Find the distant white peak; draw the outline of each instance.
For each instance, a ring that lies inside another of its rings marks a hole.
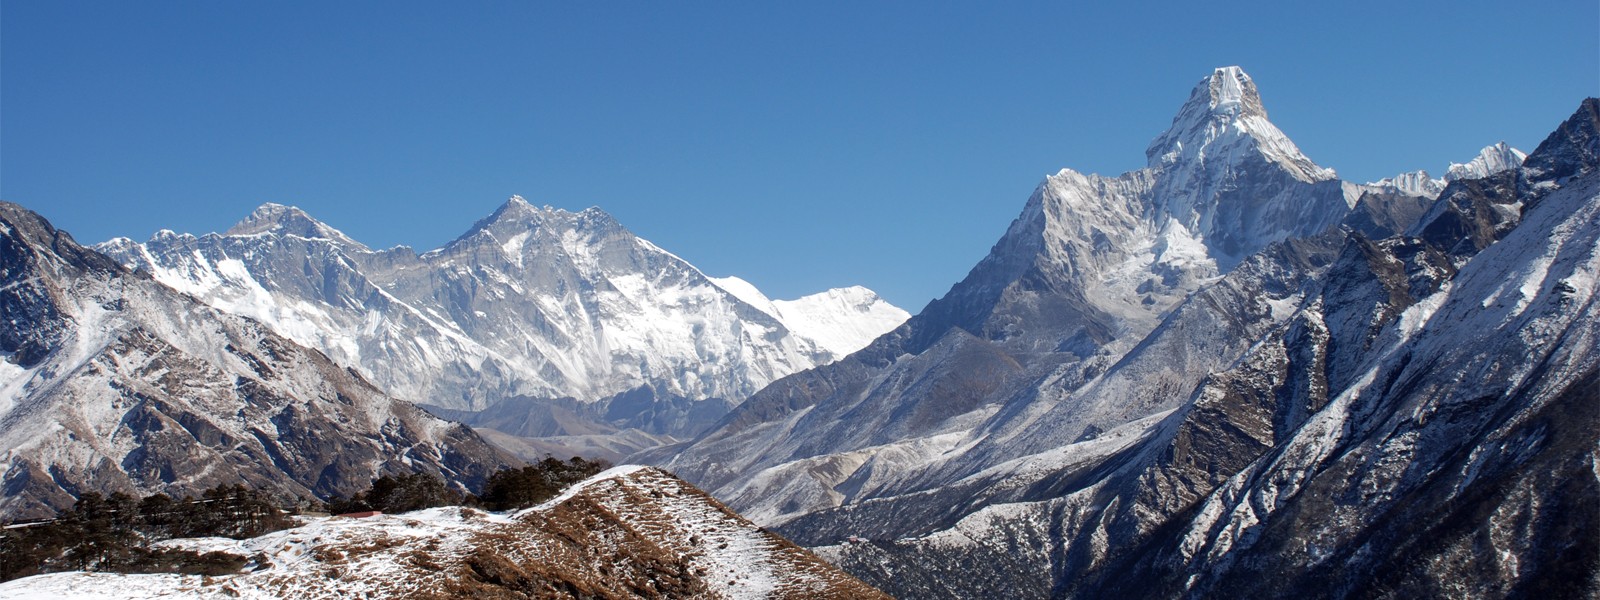
[[[523,254],[525,249],[546,247],[544,243],[536,241],[551,235],[563,239],[572,233],[577,234],[572,242],[581,245],[619,236],[637,238],[610,215],[596,206],[576,213],[547,205],[541,207],[533,205],[520,196],[514,195],[492,213],[474,223],[467,231],[438,250],[428,252],[425,256],[446,248],[462,245],[498,244],[507,257]]]
[[[1269,121],[1258,91],[1252,79],[1238,66],[1220,67],[1198,83],[1166,132],[1155,138],[1146,150],[1148,165],[1153,168],[1177,164],[1193,164],[1216,160],[1231,160],[1241,156],[1241,150],[1253,149],[1269,160],[1281,165],[1298,178],[1309,182],[1334,179],[1335,171],[1320,167],[1304,156],[1293,142]]]
[[[290,235],[310,239],[323,239],[354,248],[365,250],[365,246],[357,242],[340,231],[315,219],[299,208],[273,203],[265,203],[259,207],[250,215],[226,231],[225,236],[247,236],[268,233],[278,235]]]
[[[554,217],[558,219],[563,215],[571,215],[565,211],[548,206],[538,207],[531,204],[519,195],[513,195],[508,200],[487,216],[474,223],[457,241],[487,234],[491,229],[502,234],[512,229],[523,230],[539,228]]]
[[[859,304],[863,304],[870,303],[879,299],[879,296],[871,290],[863,286],[857,285],[830,289],[811,296],[821,296],[843,300]]]
[[[148,243],[153,243],[171,246],[180,245],[191,243],[200,238],[188,233],[180,233],[165,228],[157,231],[149,238]],[[98,250],[104,251],[122,248],[131,249],[135,247],[141,247],[145,246],[128,238],[116,238],[93,246]],[[129,243],[125,246],[121,244],[122,239]]]
[[[1520,167],[1527,155],[1502,141],[1483,148],[1476,157],[1467,163],[1451,163],[1444,178],[1446,182],[1464,179],[1483,178],[1504,171]]]
[[[548,206],[541,208],[535,207],[519,195],[514,195],[489,215],[482,223],[490,223],[503,220],[521,220],[555,210]]]
[[[793,311],[794,307],[804,306],[827,307],[841,313],[869,311],[875,304],[886,303],[874,291],[861,286],[850,286],[841,288],[835,288],[808,295],[792,300],[776,300],[772,303],[779,307],[779,311],[788,310]]]
[[[770,299],[751,283],[736,276],[720,277],[708,277],[707,279],[739,300],[775,318],[781,319],[781,314]]]
[[[580,214],[593,211],[603,213],[604,211],[596,206],[592,206],[580,211],[574,212],[547,204],[540,206],[536,206],[520,195],[514,194],[502,205],[502,210],[507,209],[524,209],[539,212],[555,214]]]
[[[841,357],[858,351],[880,336],[896,328],[910,318],[910,313],[884,300],[871,290],[860,286],[832,289],[793,300],[780,300],[772,302],[785,326],[798,335],[812,340],[820,346]]]
[[[97,251],[103,253],[116,253],[129,254],[137,256],[143,247],[142,245],[128,237],[116,237],[109,240],[93,245],[92,248]]]
[[[1369,183],[1370,186],[1391,188],[1408,195],[1434,198],[1442,191],[1446,183],[1445,179],[1431,177],[1427,171],[1422,170],[1406,173]]]
[[[590,207],[578,212],[574,212],[549,205],[535,206],[519,195],[514,195],[488,217],[477,224],[473,230],[504,221],[527,222],[539,224],[578,226],[585,224],[616,224],[615,219],[599,207]]]
[[[736,298],[776,319],[791,332],[814,343],[837,357],[842,357],[859,350],[881,335],[892,330],[911,317],[909,313],[884,300],[870,289],[860,286],[830,289],[793,300],[772,300],[749,282],[734,276],[716,278],[707,277],[712,283]]]

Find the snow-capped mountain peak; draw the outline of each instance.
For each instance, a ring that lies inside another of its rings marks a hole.
[[[543,212],[550,212],[554,210],[551,206],[536,207],[519,195],[512,195],[510,198],[481,222],[487,224],[505,221],[518,221],[532,218]]]
[[[883,333],[893,329],[911,317],[909,313],[887,302],[870,289],[858,285],[831,289],[792,300],[771,300],[752,284],[738,277],[729,276],[722,278],[709,278],[712,283],[740,300],[775,318],[793,333],[814,343],[838,357],[842,357],[862,349]]]
[[[1335,223],[1355,205],[1356,196],[1343,190],[1333,170],[1320,167],[1306,157],[1288,137],[1269,121],[1253,80],[1238,67],[1222,67],[1202,79],[1179,110],[1169,129],[1155,139],[1146,152],[1154,184],[1147,194],[1152,204],[1198,238],[1224,272],[1240,259],[1274,241],[1318,233]]]
[[[260,206],[247,217],[226,231],[224,235],[237,236],[246,236],[267,233],[279,235],[292,235],[309,239],[322,239],[329,240],[354,249],[367,250],[365,246],[350,238],[342,232],[315,219],[300,208],[273,203],[265,203]]]
[[[598,207],[592,207],[576,212],[550,206],[535,206],[518,195],[513,195],[490,215],[478,221],[461,236],[447,245],[445,249],[462,244],[487,232],[505,244],[507,253],[514,254],[524,246],[520,243],[513,243],[513,239],[528,239],[525,233],[546,230],[551,233],[562,232],[574,232],[586,237],[627,232],[626,228],[611,215]]]
[[[871,290],[861,286],[852,286],[844,288],[837,288],[791,300],[774,301],[782,316],[782,320],[791,331],[814,342],[839,356],[843,356],[861,349],[885,331],[891,330],[911,317],[909,313],[887,302]]]
[[[1446,182],[1444,179],[1433,178],[1425,169],[1400,174],[1396,176],[1369,183],[1368,185],[1378,187],[1393,188],[1407,195],[1431,198],[1436,197],[1443,189]]]
[[[732,295],[739,300],[756,308],[763,312],[776,317],[779,312],[773,301],[751,283],[737,276],[719,277],[708,277],[709,280],[718,287]]]
[[[1298,179],[1308,182],[1328,180],[1336,177],[1333,170],[1320,167],[1304,156],[1293,142],[1268,120],[1266,111],[1253,81],[1239,66],[1219,67],[1198,83],[1167,131],[1155,139],[1145,151],[1150,167],[1176,164],[1203,164],[1220,160],[1232,162],[1257,152],[1267,159],[1281,165]]]
[[[1451,163],[1444,177],[1446,182],[1464,179],[1478,179],[1521,166],[1527,155],[1502,141],[1483,148],[1476,157],[1466,163]]]
[[[1227,114],[1232,116],[1255,115],[1266,117],[1265,110],[1261,103],[1259,94],[1249,76],[1238,66],[1229,66],[1216,69],[1208,81],[1208,90],[1211,110],[1215,114]]]
[[[637,236],[602,209],[575,211],[535,205],[515,195],[446,246],[419,255],[409,250],[371,252],[293,208],[267,204],[227,235],[161,235],[145,244],[116,239],[98,247],[118,261],[221,310],[254,318],[300,343],[318,349],[398,397],[419,399],[442,409],[480,411],[515,398],[580,402],[599,435],[616,428],[635,428],[665,435],[689,435],[718,418],[732,404],[784,375],[843,357],[830,334],[845,335],[852,351],[906,319],[904,311],[867,302],[861,310],[826,312],[820,333],[800,334],[808,325],[769,306],[747,306],[681,258]]]

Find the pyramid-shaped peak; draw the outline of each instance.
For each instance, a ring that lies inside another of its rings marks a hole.
[[[539,208],[534,206],[520,195],[512,195],[488,217],[488,221],[495,222],[506,220],[522,221],[542,212]],[[545,207],[544,211],[548,211],[550,207]]]
[[[246,220],[314,220],[308,214],[298,207],[268,202],[257,207]]]
[[[474,229],[479,229],[501,223],[514,223],[520,225],[543,225],[559,227],[580,227],[588,223],[615,223],[615,219],[598,207],[592,207],[576,212],[548,205],[536,206],[519,195],[512,195],[509,199],[486,218],[475,225]]]
[[[464,233],[449,244],[470,243],[475,238],[487,234],[499,239],[507,239],[529,231],[541,230],[558,232],[563,231],[581,232],[587,234],[605,234],[627,231],[615,218],[597,207],[591,207],[577,213],[549,205],[535,206],[520,195],[513,195],[492,213],[476,222]]]
[[[268,202],[261,205],[248,216],[226,231],[224,235],[235,236],[246,236],[263,234],[290,235],[310,239],[324,239],[356,248],[366,248],[347,236],[342,232],[317,220],[304,211],[297,207]]]
[[[1198,85],[1192,93],[1189,103],[1204,103],[1211,113],[1238,116],[1247,114],[1259,116],[1263,118],[1267,116],[1258,92],[1252,79],[1238,66],[1218,67]]]
[[[1319,181],[1335,178],[1334,171],[1316,166],[1269,120],[1254,81],[1239,66],[1218,67],[1196,85],[1167,130],[1151,142],[1146,152],[1149,166],[1155,168],[1170,166],[1197,166],[1218,161],[1240,160],[1247,156],[1258,154],[1269,161],[1278,164],[1303,181]]]

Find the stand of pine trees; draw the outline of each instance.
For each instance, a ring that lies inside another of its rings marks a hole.
[[[0,530],[0,582],[42,573],[81,570],[128,573],[176,573],[214,575],[234,573],[253,561],[262,565],[266,557],[243,557],[222,552],[198,553],[190,551],[152,549],[154,542],[177,538],[218,537],[245,539],[294,526],[296,522],[264,492],[249,490],[240,485],[217,486],[197,498],[174,499],[160,493],[140,499],[119,492],[106,496],[92,491],[82,494],[74,507],[52,520],[10,525]],[[611,467],[608,462],[575,457],[565,461],[549,457],[523,468],[503,469],[490,476],[480,496],[453,491],[439,476],[423,473],[379,477],[367,490],[349,498],[332,498],[325,506],[333,514],[373,511],[396,513],[442,506],[467,505],[497,511],[525,508],[550,499],[569,486]]]
[[[13,524],[0,531],[0,581],[44,573],[73,570],[215,574],[235,572],[247,562],[245,558],[223,553],[199,554],[187,551],[150,549],[151,543],[168,539],[217,536],[243,539],[294,526],[294,522],[264,493],[248,490],[241,485],[218,486],[205,492],[202,497],[176,500],[160,493],[140,500],[121,492],[105,496],[94,491],[82,494],[74,507],[53,520],[27,524]]]
[[[518,469],[503,469],[489,476],[479,500],[483,508],[494,511],[512,510],[530,507],[552,498],[570,486],[610,468],[611,464],[603,460],[589,461],[576,456],[567,461],[561,461],[548,456],[541,461]]]
[[[543,460],[521,468],[503,469],[489,476],[480,496],[465,495],[449,489],[441,478],[427,473],[379,477],[366,491],[349,498],[334,498],[327,503],[329,513],[339,514],[375,511],[398,513],[442,506],[468,505],[495,511],[511,510],[529,507],[553,497],[569,486],[601,472],[611,466],[608,462],[574,457],[565,461],[546,456]]]

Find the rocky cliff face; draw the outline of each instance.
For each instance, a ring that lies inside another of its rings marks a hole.
[[[663,472],[623,466],[590,479],[544,505],[516,513],[499,514],[454,507],[359,519],[323,518],[301,527],[246,540],[173,540],[170,547],[230,553],[252,561],[248,572],[211,577],[172,575],[120,575],[73,573],[38,576],[0,584],[0,592],[9,597],[107,595],[128,598],[316,597],[499,598],[664,598],[887,599],[884,595],[802,549],[738,517],[706,494]]]
[[[0,303],[7,315],[0,326],[0,448],[4,448],[4,484],[0,512],[13,518],[67,507],[83,491],[194,494],[220,483],[244,482],[287,498],[354,494],[379,474],[424,471],[473,487],[496,468],[515,461],[461,425],[444,422],[381,392],[362,377],[250,320],[213,310],[78,244],[37,215],[10,203],[0,203]]]

